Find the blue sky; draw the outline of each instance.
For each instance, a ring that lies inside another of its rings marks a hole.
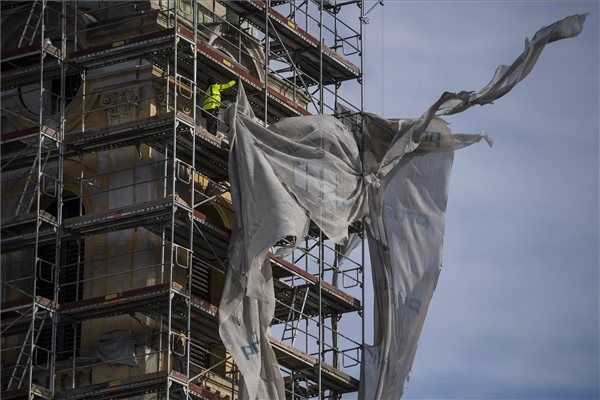
[[[598,207],[599,185],[598,161],[599,111],[599,2],[591,1],[419,1],[387,0],[385,6],[372,11],[366,33],[366,109],[390,117],[418,116],[445,90],[477,90],[489,81],[497,64],[510,64],[522,50],[525,37],[531,37],[538,28],[575,13],[590,12],[581,36],[548,45],[530,76],[496,104],[475,108],[448,119],[454,132],[475,133],[484,130],[495,138],[495,146],[475,145],[456,154],[451,183],[442,274],[431,305],[405,398],[429,399],[599,399],[599,334]]]

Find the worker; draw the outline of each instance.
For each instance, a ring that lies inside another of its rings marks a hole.
[[[216,134],[218,125],[218,111],[221,105],[221,92],[230,88],[236,85],[236,81],[232,80],[226,83],[218,83],[213,78],[209,78],[209,83],[203,103],[202,115],[206,120],[206,127],[207,131],[213,134]]]

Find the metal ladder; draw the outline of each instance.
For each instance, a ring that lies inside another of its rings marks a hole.
[[[37,186],[41,184],[41,176],[37,180],[33,179],[35,172],[35,168],[37,164],[39,158],[37,156],[33,162],[28,174],[23,190],[19,198],[16,208],[15,212],[15,216],[22,214],[26,214],[30,209],[32,205],[35,198],[34,194],[37,188]],[[51,152],[47,152],[42,166],[42,171],[45,170],[48,160],[50,153]],[[27,198],[28,205],[23,209],[23,203]],[[26,195],[31,194],[30,197]]]
[[[29,46],[32,45],[42,20],[44,7],[45,7],[46,0],[33,0],[26,22],[18,42],[18,49],[25,45]],[[29,35],[28,33],[32,31]]]
[[[310,288],[308,285],[301,287],[296,286],[292,288],[292,295],[291,304],[285,324],[281,339],[282,341],[291,340],[291,345],[293,345],[296,337],[296,332],[300,323],[300,319],[304,313],[304,311],[307,300]],[[300,310],[296,310],[295,306],[296,304],[296,299],[301,289],[304,289],[304,292],[302,300],[302,304]]]
[[[34,343],[37,343],[44,326],[45,318],[41,320],[41,322],[38,328],[35,327],[36,319],[34,316],[25,337],[22,345],[14,368],[12,372],[8,383],[7,390],[13,389],[20,389],[28,370],[27,366],[35,351],[35,344],[30,355],[27,351],[29,347],[29,341],[32,334],[34,337]],[[23,365],[21,364],[23,357],[27,357]],[[21,370],[21,374],[18,378],[18,371]],[[19,384],[13,387],[15,383]]]

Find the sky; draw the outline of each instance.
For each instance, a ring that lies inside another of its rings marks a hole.
[[[405,395],[405,399],[600,399],[599,378],[599,188],[599,50],[599,1],[421,1],[385,0],[385,7],[377,7],[369,14],[370,24],[366,26],[365,77],[365,109],[389,117],[417,117],[446,90],[478,90],[490,80],[497,64],[510,64],[523,50],[524,41],[541,27],[571,14],[590,12],[583,32],[578,37],[547,45],[532,73],[510,93],[496,103],[447,118],[454,133],[487,133],[496,140],[493,149],[481,144],[456,152],[447,211],[443,270],[431,304]]]

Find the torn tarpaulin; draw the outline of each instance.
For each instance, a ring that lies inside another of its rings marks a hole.
[[[417,343],[439,272],[449,174],[454,150],[486,138],[481,135],[451,135],[447,125],[434,115],[460,112],[474,104],[486,104],[505,94],[528,73],[545,43],[578,34],[584,17],[569,18],[541,30],[534,39],[535,50],[517,59],[511,68],[503,69],[497,84],[489,85],[477,95],[465,92],[444,94],[420,118],[405,121],[397,127],[374,115],[363,115],[361,135],[356,136],[333,116],[314,116],[287,118],[266,128],[255,120],[241,84],[236,104],[228,109],[231,148],[229,162],[232,199],[235,215],[233,234],[230,245],[229,266],[219,312],[220,332],[224,344],[235,360],[243,378],[242,399],[285,400],[283,380],[268,338],[275,305],[271,267],[265,260],[269,249],[282,238],[290,236],[303,237],[312,219],[330,240],[339,241],[347,236],[348,227],[354,220],[365,218],[373,271],[376,311],[375,344],[365,348],[362,369],[361,399],[393,400],[400,397],[416,351]]]
[[[542,51],[547,44],[563,39],[575,37],[582,31],[586,16],[586,14],[570,16],[538,30],[531,41],[526,38],[524,51],[519,56],[510,66],[506,65],[498,66],[492,79],[485,87],[476,92],[469,92],[465,91],[457,93],[458,97],[441,105],[437,115],[448,115],[461,112],[475,105],[482,105],[489,104],[508,93],[511,89],[528,75],[537,61]]]
[[[314,221],[331,240],[338,242],[347,237],[349,224],[367,215],[379,215],[380,211],[373,211],[372,207],[379,207],[387,172],[392,170],[389,164],[381,164],[379,148],[368,150],[369,162],[362,164],[358,146],[351,132],[334,116],[318,116],[287,118],[266,129],[254,119],[241,84],[236,108],[229,108],[232,147],[229,163],[232,198],[235,214],[235,222],[230,247],[230,263],[220,307],[220,333],[224,343],[236,362],[244,379],[245,394],[250,399],[285,399],[283,381],[268,340],[269,326],[273,317],[275,304],[271,266],[265,259],[270,248],[282,238],[289,236],[304,237],[310,220]],[[395,140],[393,144],[387,143],[388,149],[403,157],[405,149],[415,147],[412,139],[397,138],[391,124],[373,115],[365,119],[373,143],[384,143],[390,138]],[[418,132],[419,126],[413,125],[410,133]],[[434,116],[430,113],[423,130]],[[455,145],[453,139],[440,142]]]

